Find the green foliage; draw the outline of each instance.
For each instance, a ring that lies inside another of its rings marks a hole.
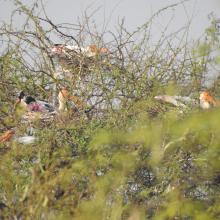
[[[51,32],[42,28],[42,19],[36,16],[36,4],[31,10],[20,2],[16,0],[16,4],[29,21],[21,32],[9,34],[8,30],[2,27],[5,37],[20,40],[15,46],[8,44],[9,51],[0,57],[0,108],[0,130],[2,135],[5,130],[13,128],[17,137],[22,136],[30,126],[34,127],[37,139],[35,143],[27,145],[20,144],[14,139],[8,142],[0,143],[0,219],[48,219],[107,220],[182,219],[187,220],[196,219],[220,219],[220,153],[219,149],[220,137],[220,108],[205,111],[189,108],[184,112],[175,107],[156,103],[153,97],[159,94],[191,94],[196,98],[202,86],[201,81],[209,61],[208,57],[216,39],[214,38],[204,43],[200,42],[194,47],[189,49],[179,46],[170,50],[170,44],[161,44],[163,38],[154,49],[148,47],[148,29],[145,24],[137,33],[144,36],[136,45],[129,43],[131,38],[136,32],[129,34],[121,26],[120,44],[110,47],[113,55],[102,62],[97,55],[96,60],[77,58],[68,61],[83,62],[84,66],[69,66],[71,77],[57,80],[54,76],[54,64],[48,49],[51,43],[49,39],[50,34],[55,34],[63,41],[73,41],[73,36],[69,37],[48,21],[44,21],[53,28]],[[54,116],[52,120],[44,121],[38,117],[25,123],[21,117],[27,112],[19,107],[14,110],[14,104],[18,91],[23,90],[32,95],[51,100],[52,93],[51,84],[56,84],[58,88],[68,87],[73,94],[77,91],[82,100],[90,100],[98,89],[101,101],[88,112],[71,110]],[[91,39],[86,39],[91,31],[81,28],[80,37],[86,41],[93,42],[102,39],[103,35],[97,36],[91,34]],[[29,61],[25,52],[27,46],[35,59]],[[207,31],[207,36],[214,36],[213,25]],[[113,105],[116,98],[119,105]],[[178,57],[184,52],[184,57]]]
[[[55,219],[68,219],[72,218],[79,219],[144,219],[148,216],[153,219],[172,219],[178,217],[184,219],[216,219],[219,215],[219,186],[217,180],[219,173],[220,162],[219,157],[220,130],[219,109],[207,112],[194,112],[182,118],[176,118],[173,113],[166,114],[160,119],[150,120],[146,118],[135,122],[126,130],[120,130],[116,128],[93,131],[90,123],[86,126],[68,129],[72,127],[71,122],[62,129],[62,123],[53,128],[44,128],[39,134],[40,142],[28,146],[10,143],[8,151],[2,155],[0,161],[1,175],[0,179],[1,189],[0,195],[10,208],[10,211],[4,210],[5,215],[21,215],[25,217]],[[78,145],[77,156],[72,156],[74,145]],[[133,211],[129,208],[132,204],[136,207]],[[83,140],[86,133],[89,137]]]

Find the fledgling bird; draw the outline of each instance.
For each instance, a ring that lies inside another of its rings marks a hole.
[[[200,101],[200,107],[203,109],[211,109],[209,108],[215,107],[217,106],[217,102],[216,101],[210,94],[207,90],[202,92],[201,91],[199,99]]]
[[[51,47],[51,51],[53,55],[57,55],[68,54],[70,52],[75,52],[77,54],[81,54],[87,57],[95,57],[97,55],[105,55],[109,52],[108,48],[104,47],[99,48],[94,44],[90,45],[86,47],[80,47],[77,45],[72,45],[58,44],[54,44],[52,48]]]

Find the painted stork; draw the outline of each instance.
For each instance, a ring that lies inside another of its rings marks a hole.
[[[189,106],[195,107],[198,106],[202,109],[209,109],[218,105],[217,101],[213,98],[207,90],[200,92],[199,100],[194,99],[186,96],[174,96],[164,95],[154,96],[155,100],[165,103],[168,103],[173,105],[174,106],[179,107],[186,108]]]
[[[16,137],[15,132],[13,129],[12,129],[5,131],[0,137],[0,143],[5,143],[10,141],[13,140],[18,143],[23,144],[31,144],[33,143],[38,139],[34,136],[29,134],[24,136],[18,137]]]
[[[27,109],[25,110],[36,112],[53,113],[55,112],[55,107],[50,104],[44,101],[37,100],[34,98],[30,96],[26,96],[24,92],[22,90],[19,95],[17,100],[15,104],[15,108],[18,104],[20,104]]]
[[[72,101],[73,102],[75,106],[78,110],[85,109],[86,106],[84,102],[83,102],[76,96],[71,96],[68,91],[67,89],[63,89],[59,91],[58,97],[59,105],[58,110],[61,112],[65,110],[66,110],[67,104],[68,101]]]
[[[74,53],[83,55],[87,57],[94,57],[97,55],[105,55],[110,51],[105,47],[98,48],[95,44],[90,45],[86,47],[80,47],[76,45],[72,45],[58,44],[54,44],[52,48],[51,49],[52,55],[69,55],[70,52],[74,52]]]

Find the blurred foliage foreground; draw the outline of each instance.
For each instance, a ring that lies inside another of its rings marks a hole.
[[[94,120],[87,121],[61,120],[48,127],[43,127],[38,133],[39,141],[31,145],[23,145],[12,142],[0,146],[0,197],[1,201],[0,208],[1,217],[8,219],[67,219],[88,220],[109,219],[113,220],[124,219],[205,219],[220,219],[220,197],[219,193],[220,183],[220,153],[219,149],[220,137],[220,128],[219,109],[205,112],[194,112],[185,116],[180,116],[174,112],[168,112],[149,120],[146,114],[139,114],[135,120],[127,119],[123,127],[115,126],[112,122],[114,118],[103,124]]]

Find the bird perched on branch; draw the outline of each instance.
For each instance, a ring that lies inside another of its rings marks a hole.
[[[25,109],[28,113],[40,113],[41,117],[39,119],[43,120],[44,121],[49,121],[54,118],[54,117],[57,113],[54,106],[44,101],[39,101],[30,96],[26,96],[24,92],[22,91],[19,95],[17,100],[15,104],[15,108],[17,107],[16,106],[21,104]],[[31,126],[31,133],[29,129],[26,136],[16,137],[15,132],[16,128],[11,129],[4,132],[0,137],[0,143],[5,143],[11,141],[12,139],[16,142],[23,144],[30,144],[34,143],[37,139],[37,137],[33,136],[33,129]],[[58,109],[60,113],[61,112],[65,110],[68,101],[72,101],[77,109],[78,110],[80,110],[85,109],[86,105],[76,96],[71,96],[68,91],[69,90],[64,89],[60,90],[58,97],[59,105]],[[22,119],[24,120],[21,122],[29,122],[33,119],[35,119],[36,115],[34,114],[24,114]]]
[[[56,114],[56,108],[52,105],[44,101],[40,101],[30,96],[25,96],[25,93],[22,91],[19,95],[19,96],[15,104],[15,107],[20,104],[29,112],[38,112],[44,114],[48,114],[46,113],[52,114]],[[84,103],[76,96],[71,96],[68,91],[67,89],[61,89],[58,95],[58,100],[59,104],[58,109],[60,112],[64,111],[67,106],[67,102],[70,101],[72,101],[77,109],[82,109],[86,107],[85,103]]]
[[[55,107],[50,104],[44,101],[37,100],[34,98],[30,96],[26,96],[24,92],[22,90],[19,95],[17,100],[15,104],[15,109],[17,105],[20,104],[24,107],[27,109],[25,110],[36,112],[41,112],[50,113],[55,112]]]
[[[97,55],[106,55],[108,53],[108,49],[104,47],[99,48],[94,44],[90,45],[86,47],[80,47],[76,45],[70,45],[58,44],[54,44],[54,45],[51,50],[53,56],[54,55],[67,55],[71,52],[75,52],[76,54],[80,54],[85,56],[88,57],[95,57]]]
[[[59,106],[58,110],[61,111],[62,111],[66,110],[67,104],[68,101],[72,101],[77,109],[80,110],[85,109],[86,106],[84,102],[83,102],[76,96],[71,96],[69,93],[67,89],[64,89],[60,90],[60,91],[58,95]]]
[[[33,134],[29,134],[24,136],[18,137],[16,137],[15,132],[13,129],[12,129],[5,131],[0,137],[0,143],[5,143],[10,141],[13,140],[18,143],[25,144],[30,144],[34,143],[37,139]]]
[[[72,85],[76,85],[78,81],[78,83],[86,83],[86,78],[93,74],[94,70],[101,61],[102,65],[102,68],[108,68],[109,64],[105,59],[109,53],[109,50],[105,47],[100,48],[94,44],[90,45],[86,47],[81,47],[78,45],[76,45],[54,44],[50,49],[52,58],[54,62],[55,71],[54,72],[54,78],[61,80],[67,80],[71,81]],[[54,84],[53,89],[53,105],[56,101],[57,89],[56,84]]]
[[[195,99],[191,98],[187,96],[176,96],[164,95],[161,95],[153,97],[158,101],[159,101],[163,103],[167,103],[171,104],[176,107],[179,107],[184,109],[190,106],[193,107],[197,106],[198,105],[198,101]]]
[[[13,130],[8,130],[0,136],[0,143],[4,143],[5,142],[10,141],[15,133],[15,131]]]
[[[43,122],[51,122],[56,114],[57,114],[57,112],[54,106],[48,103],[48,102],[37,100],[31,96],[26,96],[24,92],[22,91],[19,95],[16,101],[14,108],[15,111],[19,105],[20,106],[21,106],[24,111],[23,110],[21,115],[20,113],[21,119],[21,123],[29,123],[34,121],[37,119],[38,119]]]
[[[109,51],[107,48],[103,47],[100,48],[93,44],[86,47],[80,47],[76,45],[75,45],[56,44],[52,46],[51,51],[52,58],[54,58],[55,64],[58,65],[57,67],[61,68],[63,73],[73,72],[73,70],[80,70],[81,73],[83,71],[81,70],[87,71],[94,67],[94,65],[98,60],[105,61],[101,58],[105,58]],[[93,59],[95,58],[100,58],[98,59]]]
[[[218,105],[217,101],[213,98],[207,90],[201,92],[199,97],[199,101],[195,99],[185,96],[175,96],[163,95],[155,96],[154,98],[158,101],[165,103],[168,103],[173,105],[173,106],[185,108],[189,106],[193,107],[200,106],[200,108],[205,109],[209,109]]]
[[[22,90],[19,95],[14,106],[15,110],[18,105],[20,105],[26,110],[24,114],[22,114],[21,121],[21,123],[28,123],[33,119],[35,119],[37,113],[39,113],[42,115],[54,113],[56,113],[55,108],[47,102],[35,100],[34,98],[30,96],[26,96],[24,92]],[[11,129],[4,132],[0,137],[0,143],[4,143],[12,140],[19,143],[26,144],[30,144],[35,142],[37,138],[33,135],[33,129],[31,126],[28,130],[27,134],[23,136],[17,137],[16,136],[17,132],[17,128],[15,127]],[[41,118],[40,116],[40,119],[45,119],[45,115]],[[47,118],[51,119],[51,117],[47,116],[46,118]],[[34,114],[29,114],[31,113],[36,113]]]

